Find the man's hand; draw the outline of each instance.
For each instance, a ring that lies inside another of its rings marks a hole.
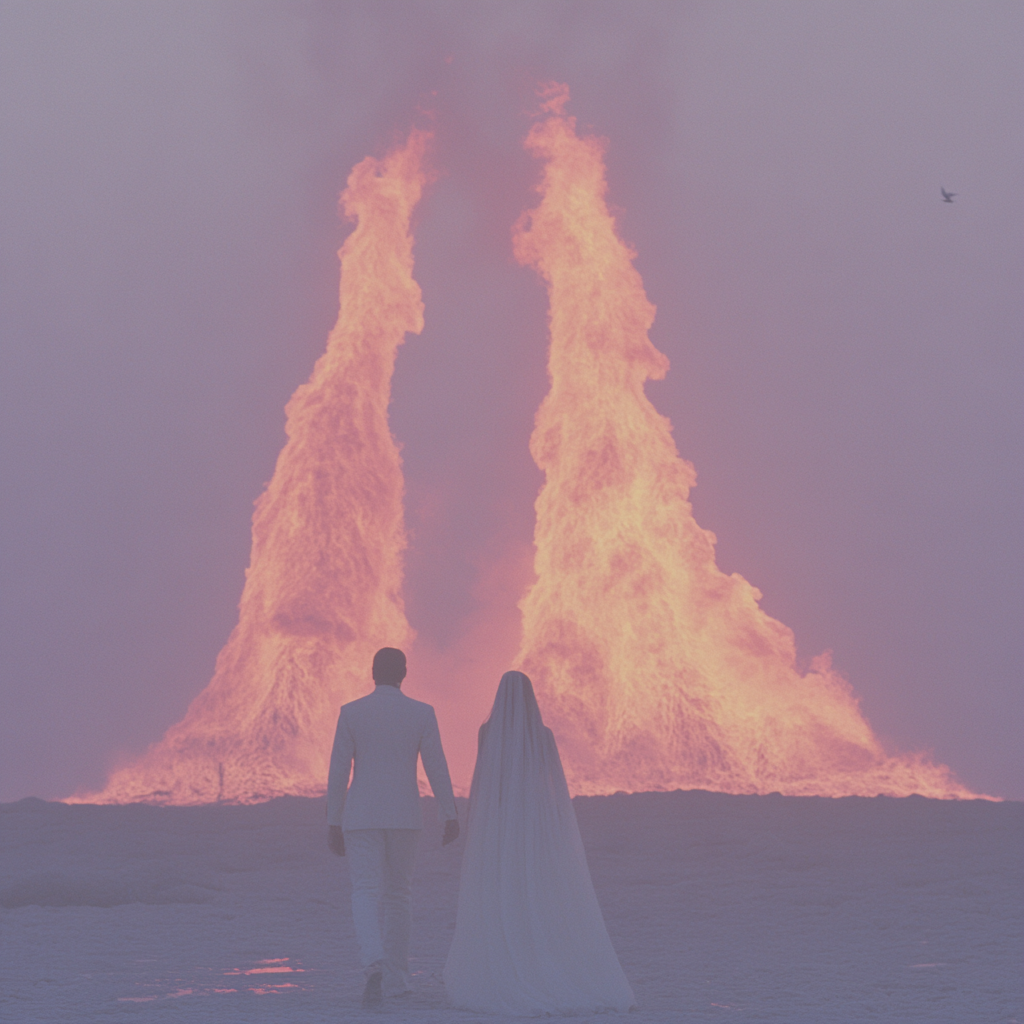
[[[445,846],[457,840],[460,834],[460,827],[457,819],[450,819],[445,821],[442,839],[442,845]]]
[[[333,853],[339,856],[344,857],[346,853],[342,827],[338,826],[328,826],[328,846]]]

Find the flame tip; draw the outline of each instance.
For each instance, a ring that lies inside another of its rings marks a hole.
[[[567,83],[551,80],[537,84],[536,95],[540,98],[539,113],[551,115],[558,117],[566,117],[565,108],[571,98],[570,89]]]

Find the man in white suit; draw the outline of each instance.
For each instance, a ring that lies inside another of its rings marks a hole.
[[[410,922],[410,892],[416,841],[423,824],[417,777],[417,758],[421,758],[444,824],[442,845],[458,839],[459,827],[452,787],[433,707],[403,695],[399,689],[406,674],[406,655],[394,648],[381,648],[373,659],[374,692],[341,707],[331,758],[328,788],[328,841],[332,852],[349,858],[352,887],[352,913],[366,976],[363,1006],[380,1006],[384,991],[399,996],[412,990],[408,966]]]

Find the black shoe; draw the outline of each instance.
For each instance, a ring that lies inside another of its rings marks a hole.
[[[362,997],[362,1008],[371,1009],[380,1007],[382,1003],[382,972],[378,971],[371,974],[367,980]]]

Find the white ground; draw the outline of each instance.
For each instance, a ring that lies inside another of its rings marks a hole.
[[[621,795],[575,801],[597,891],[616,948],[641,1005],[629,1021],[801,1022],[1024,1022],[1023,932],[1024,804],[851,798],[843,800],[732,796],[697,793]],[[371,1019],[433,1022],[496,1019],[447,1010],[439,977],[453,929],[461,842],[441,850],[435,825],[423,831],[416,882],[413,951],[418,994],[370,1015],[357,1008],[361,982],[349,913],[347,865],[326,850],[323,801],[295,799],[253,807],[180,808],[67,806],[30,800],[0,806],[2,837],[2,1019],[14,1022],[316,1022]]]

